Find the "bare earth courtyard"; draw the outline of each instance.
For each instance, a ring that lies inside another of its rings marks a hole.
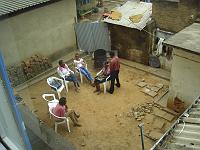
[[[152,84],[161,83],[165,85],[169,85],[169,81],[160,78],[139,70],[123,65],[121,65],[120,76],[121,87],[119,88],[115,87],[115,91],[113,95],[107,93],[105,94],[101,93],[100,95],[93,93],[94,87],[90,86],[86,80],[81,84],[81,88],[80,93],[76,93],[72,84],[70,83],[69,87],[69,91],[66,95],[65,91],[62,92],[62,96],[66,96],[69,108],[72,108],[79,112],[81,116],[79,120],[82,127],[74,127],[71,123],[71,133],[68,133],[66,126],[62,125],[58,126],[58,133],[60,134],[70,142],[75,145],[78,150],[141,150],[140,132],[138,126],[141,122],[145,122],[144,131],[152,130],[151,117],[146,117],[143,121],[138,121],[133,117],[128,117],[127,114],[131,108],[144,103],[153,101],[152,97],[144,94],[141,90],[141,88],[136,85],[137,81],[143,79],[147,82]],[[47,107],[47,103],[42,99],[41,95],[45,93],[52,93],[51,89],[47,84],[45,79],[19,92],[20,96],[22,96],[26,104],[33,111],[39,116],[39,118],[52,128],[54,127],[53,119],[51,120],[49,119]],[[156,142],[148,138],[145,138],[145,149],[148,149]],[[89,63],[89,67],[92,72],[93,76],[96,74],[97,70],[92,70],[92,63]],[[170,123],[166,123],[162,130],[166,131],[170,125]]]

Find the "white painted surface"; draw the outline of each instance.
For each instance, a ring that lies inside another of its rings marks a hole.
[[[182,100],[188,105],[192,103],[195,98],[200,95],[200,55],[198,55],[191,53],[178,49],[174,49],[173,58],[172,68],[171,72],[170,87],[169,92],[170,90],[170,97],[174,98],[176,96]]]
[[[1,75],[0,77],[0,93],[1,97],[0,100],[0,135],[5,143],[12,149],[10,150],[25,150],[25,146],[24,145],[23,140],[19,132],[19,130],[15,121],[11,107],[9,101],[8,96],[6,93],[4,85],[3,87],[3,82],[1,79]]]
[[[107,18],[102,21],[113,24],[120,25],[131,28],[135,28],[136,29],[141,30],[145,27],[147,23],[150,19],[150,17],[152,14],[152,3],[138,2],[127,1],[125,4],[120,7],[115,8],[115,10],[116,10],[122,14],[122,16],[120,20],[114,20]],[[134,15],[139,15],[137,14],[141,14],[144,16],[140,19],[142,20],[138,23],[134,23],[128,18]]]

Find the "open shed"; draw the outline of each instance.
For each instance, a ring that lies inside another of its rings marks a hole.
[[[122,5],[123,6],[117,8],[110,12],[116,12],[117,12],[121,14],[121,18],[119,20],[115,20],[110,17],[105,18],[104,21],[108,23],[108,27],[110,32],[111,45],[111,49],[113,50],[117,50],[120,57],[123,58],[144,64],[148,65],[148,61],[149,55],[152,50],[152,40],[153,32],[155,28],[155,22],[151,20],[152,7],[152,3],[138,2],[133,2],[129,1]],[[111,14],[112,17],[112,13]]]

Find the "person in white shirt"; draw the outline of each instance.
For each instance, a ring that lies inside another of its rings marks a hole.
[[[57,69],[58,74],[63,78],[68,81],[72,81],[73,82],[76,89],[76,91],[78,91],[80,86],[79,87],[79,83],[74,73],[67,65],[67,64],[64,63],[63,60],[59,60],[59,67]]]
[[[90,73],[87,69],[85,65],[86,65],[86,62],[81,58],[80,57],[78,53],[77,54],[76,52],[74,61],[75,67],[76,67],[80,70],[83,75],[92,83],[93,82],[93,78]]]

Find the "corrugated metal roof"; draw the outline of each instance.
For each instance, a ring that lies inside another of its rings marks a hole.
[[[123,26],[131,28],[136,28],[134,29],[142,30],[146,25],[148,21],[149,21],[152,14],[152,3],[139,2],[131,1],[127,1],[125,4],[120,7],[113,9],[116,10],[118,13],[119,11],[122,15],[121,19],[119,21],[117,20],[113,20],[108,17],[103,20],[105,22],[109,23]],[[131,16],[136,16],[138,15],[142,15],[142,17],[139,22],[132,22],[130,19]]]
[[[198,53],[200,53],[200,43],[199,45],[200,37],[200,24],[198,23],[193,23],[193,24],[189,26],[177,33],[173,36],[170,37],[170,38],[163,42],[164,44],[179,48],[187,50]]]
[[[44,3],[51,1],[53,0],[0,0],[0,16],[4,16],[4,15],[12,13],[17,11],[22,10],[26,8],[30,7]]]
[[[181,149],[182,150],[199,150],[200,148],[200,103],[200,97],[194,101],[194,102],[180,117],[171,128],[171,129],[166,132],[164,136],[157,142],[151,150],[177,150]]]

